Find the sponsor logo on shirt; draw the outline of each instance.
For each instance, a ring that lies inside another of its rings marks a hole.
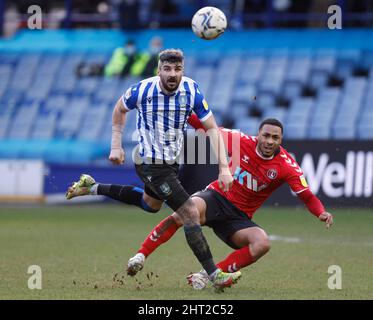
[[[249,189],[253,191],[258,192],[266,188],[268,184],[265,184],[259,185],[258,181],[254,176],[253,178],[252,174],[244,170],[243,170],[239,167],[237,167],[234,174],[233,178],[240,184],[244,186],[244,185]],[[244,178],[246,178],[246,185],[244,182]]]
[[[304,176],[302,175],[298,178],[300,178],[301,183],[303,187],[307,188],[308,186],[308,184]]]
[[[128,89],[125,95],[125,98],[126,100],[130,98],[132,93],[132,90],[130,89]]]
[[[209,110],[209,108],[208,104],[204,98],[202,102],[202,103],[205,109],[205,110]]]
[[[242,159],[243,162],[248,163],[249,161],[249,157],[246,155],[244,155]]]

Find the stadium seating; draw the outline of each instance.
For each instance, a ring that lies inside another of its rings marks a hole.
[[[257,48],[248,48],[244,44],[240,50],[218,50],[207,52],[190,51],[186,65],[186,75],[196,80],[220,123],[231,120],[232,126],[250,134],[255,134],[260,121],[269,117],[279,118],[285,125],[285,139],[373,139],[373,48],[350,47],[338,49],[340,38],[330,38],[332,45],[322,36],[316,39],[321,46],[324,41],[324,48],[309,44],[306,48],[291,48],[297,33],[289,32],[286,43],[277,44],[279,48],[268,48],[275,45],[277,40],[268,34],[268,38],[258,39]],[[52,51],[44,48],[28,52],[0,48],[0,157],[5,158],[21,157],[32,158],[42,157],[50,162],[92,162],[107,155],[111,133],[111,111],[118,97],[132,84],[140,80],[136,78],[121,79],[94,77],[77,77],[75,71],[80,62],[105,62],[110,58],[111,48],[108,43],[98,53],[93,50],[68,50]],[[131,136],[136,127],[136,112],[129,112],[123,142],[125,150],[130,153],[136,142],[136,136]],[[315,43],[316,35],[309,34],[309,43]]]

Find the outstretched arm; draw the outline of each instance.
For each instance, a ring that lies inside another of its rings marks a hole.
[[[310,212],[314,215],[319,218],[319,220],[324,222],[326,223],[326,227],[329,228],[333,223],[333,216],[325,210],[324,206],[323,205],[319,199],[308,189],[306,189],[306,190],[297,194],[299,199],[304,203]]]

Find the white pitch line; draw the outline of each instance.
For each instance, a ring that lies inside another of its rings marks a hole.
[[[365,241],[360,241],[362,242],[356,241],[357,242],[351,241],[340,241],[320,240],[313,240],[312,239],[312,243],[320,245],[327,245],[348,246],[366,246],[370,247],[373,246],[373,242]],[[288,243],[296,243],[307,242],[311,242],[311,241],[304,240],[300,238],[294,237],[289,237],[277,235],[269,235],[269,240],[272,241],[280,241]]]
[[[272,241],[281,241],[289,243],[297,243],[302,242],[302,239],[295,237],[288,237],[277,235],[269,235],[269,240]]]

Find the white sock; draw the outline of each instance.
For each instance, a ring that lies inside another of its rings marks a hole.
[[[93,195],[97,195],[97,191],[98,185],[97,183],[95,184],[94,185],[90,187],[90,194]]]
[[[199,273],[206,277],[208,277],[208,276],[207,272],[203,269],[199,271]]]

